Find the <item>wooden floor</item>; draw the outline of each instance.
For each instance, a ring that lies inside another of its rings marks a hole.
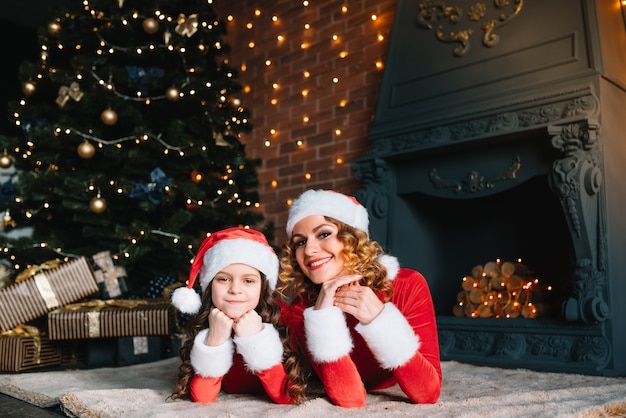
[[[53,408],[40,408],[31,404],[24,402],[12,397],[0,394],[0,417],[38,418],[65,417],[67,416],[61,411],[59,407]]]

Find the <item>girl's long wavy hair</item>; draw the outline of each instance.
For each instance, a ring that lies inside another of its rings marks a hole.
[[[306,400],[307,381],[305,367],[298,352],[294,349],[287,329],[281,322],[281,312],[280,307],[270,290],[268,282],[265,275],[261,273],[262,283],[261,298],[255,310],[261,317],[264,323],[272,324],[277,330],[284,347],[283,356],[283,364],[288,377],[285,389],[287,395],[293,403],[298,404]],[[200,331],[208,328],[208,317],[213,307],[211,286],[209,285],[202,295],[202,303],[199,313],[190,317],[187,327],[187,336],[179,352],[182,363],[179,367],[177,382],[177,391],[170,395],[170,399],[190,399],[190,383],[195,372],[190,362],[190,354],[195,338]]]
[[[337,237],[344,244],[343,253],[347,260],[345,264],[346,269],[352,273],[363,275],[360,284],[369,287],[383,295],[383,302],[391,300],[392,290],[392,284],[387,278],[387,270],[377,259],[385,253],[379,243],[370,239],[366,233],[349,225],[330,217],[324,218],[338,227]],[[295,247],[290,238],[283,245],[280,258],[280,272],[276,291],[278,295],[288,301],[295,296],[303,298],[310,305],[314,305],[320,291],[321,286],[313,283],[306,277],[297,262],[295,255]]]

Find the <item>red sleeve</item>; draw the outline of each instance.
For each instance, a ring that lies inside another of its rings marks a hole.
[[[205,403],[211,403],[216,400],[221,388],[221,383],[224,376],[216,377],[203,377],[195,373],[190,383],[190,392],[191,398],[194,402]]]
[[[366,390],[359,373],[349,354],[352,344],[343,315],[337,308],[329,308],[318,311],[307,310],[308,330],[305,330],[305,316],[304,311],[307,307],[300,298],[286,309],[282,308],[284,323],[288,326],[300,349],[304,351],[313,369],[324,385],[326,394],[333,404],[344,407],[363,407],[366,403]]]
[[[403,391],[414,403],[434,403],[439,399],[442,382],[442,377],[436,319],[431,295],[425,278],[419,273],[413,270],[401,269],[394,282],[394,292],[391,301],[408,322],[418,340],[418,349],[407,362],[391,369]]]
[[[273,401],[278,404],[289,404],[293,403],[286,394],[287,382],[287,376],[282,363],[280,363],[268,369],[255,373],[260,380],[265,391],[272,400]]]
[[[343,407],[364,407],[366,404],[366,390],[357,369],[350,356],[347,355],[333,362],[316,363],[312,363],[315,371],[324,385],[325,392],[333,404]]]

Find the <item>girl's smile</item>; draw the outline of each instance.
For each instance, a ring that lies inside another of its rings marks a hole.
[[[255,309],[259,302],[261,293],[262,282],[260,272],[256,269],[245,264],[235,263],[227,266],[217,273],[211,283],[212,289],[212,297],[213,305],[232,319],[237,319],[247,312]]]

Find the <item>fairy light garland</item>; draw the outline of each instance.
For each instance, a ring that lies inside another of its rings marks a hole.
[[[99,55],[112,55],[121,53],[141,55],[158,49],[177,54],[185,74],[192,74],[196,72],[196,68],[189,66],[184,56],[185,48],[172,41],[172,34],[168,28],[162,41],[131,47],[127,47],[110,42],[98,27],[94,25],[94,33],[100,46],[95,53]],[[185,151],[195,146],[192,142],[184,146],[175,146],[165,139],[162,133],[155,134],[147,133],[130,135],[112,139],[105,139],[91,133],[74,128],[57,126],[53,131],[54,135],[76,135],[84,140],[96,143],[98,147],[111,146],[121,149],[121,144],[130,141],[137,143],[153,140],[161,144],[165,155],[172,153],[181,157],[185,156]],[[226,193],[228,189],[237,186],[232,177],[233,169],[229,167],[222,179],[224,185],[217,192],[217,196],[209,202],[186,195],[185,200],[189,206],[213,206],[221,199],[230,204],[235,204],[250,207],[260,207],[260,202],[244,201],[235,193]],[[68,49],[79,51],[85,47],[81,42],[69,46],[47,36],[42,42],[40,53],[40,69],[30,83],[36,83],[46,78],[46,71],[49,75],[59,73],[50,60],[50,53],[55,49],[61,51]],[[146,105],[168,98],[168,93],[145,97],[139,89],[134,94],[121,92],[115,88],[115,80],[100,75],[96,66],[87,73],[104,89],[123,101],[142,102]],[[240,98],[227,96],[227,90],[223,89],[216,94],[217,106],[222,108],[226,106],[232,107],[232,116],[223,122],[224,134],[232,127],[248,124],[248,119],[239,116],[244,110],[240,105]],[[186,95],[192,96],[198,93],[197,88],[187,90],[191,80],[188,77],[176,86],[180,99]],[[146,234],[142,231],[135,237],[129,239],[129,245],[115,257],[129,257],[132,250]],[[127,26],[152,17],[134,13],[120,19],[121,24]],[[84,0],[84,10],[90,14],[94,20],[102,22],[104,13],[93,9],[89,1]],[[51,250],[57,254],[67,257],[76,257],[77,255],[64,252],[61,248],[52,248],[43,241],[33,247]],[[147,233],[169,238],[175,244],[181,244],[179,235],[162,231],[152,230]],[[32,157],[31,149],[37,145],[34,139],[28,139],[26,144],[30,149],[14,149],[25,159]],[[180,16],[168,16],[157,10],[154,15],[158,22],[176,23]],[[25,209],[26,218],[30,218],[51,207],[46,201],[41,207]],[[221,43],[217,41],[212,44],[201,42],[195,46],[200,52],[206,52],[207,48],[222,49]],[[112,179],[107,186],[112,188],[114,193],[124,193],[123,189]],[[216,21],[198,23],[198,27],[212,29],[220,24]],[[13,113],[16,126],[22,127],[24,123],[20,112]],[[84,76],[84,69],[74,75],[74,81],[80,83]],[[208,109],[201,113],[206,115],[209,111],[207,105],[215,105],[204,99],[200,104]],[[210,92],[214,88],[210,81],[200,86]],[[18,103],[23,107],[28,106],[28,100],[26,96]],[[78,16],[66,14],[65,19],[75,21]],[[85,189],[93,194],[96,188],[89,184]],[[189,254],[193,256],[191,243],[185,244]],[[11,247],[7,245],[2,248],[2,252],[9,254]],[[55,21],[59,28],[64,19],[60,18]],[[201,151],[208,152],[207,146],[201,146]],[[230,79],[234,75],[229,72],[224,75]],[[36,165],[44,167],[44,163],[37,160]],[[22,199],[17,195],[14,200],[19,203]],[[31,85],[24,85],[24,92]],[[50,168],[55,169],[54,163],[50,163]],[[71,85],[72,80],[68,80],[66,84]],[[242,164],[239,169],[246,168]]]
[[[472,318],[513,318],[522,317],[531,319],[543,314],[544,306],[541,292],[553,290],[551,286],[540,287],[538,278],[531,274],[528,268],[518,259],[516,263],[497,259],[482,265],[475,265],[470,274],[463,277],[461,283],[462,290],[457,293],[457,301],[452,310],[454,315],[458,317],[466,316]]]
[[[353,49],[358,43],[350,42],[354,39],[344,35],[341,28],[330,34],[320,33],[328,27],[317,25],[318,12],[309,1],[303,1],[301,16],[303,20],[300,30],[285,26],[280,12],[266,12],[271,6],[255,8],[240,15],[229,14],[226,20],[229,26],[229,33],[241,38],[240,44],[247,46],[251,53],[241,57],[240,71],[258,73],[270,88],[262,93],[253,92],[253,85],[244,85],[244,93],[258,95],[258,99],[264,100],[268,107],[273,108],[288,100],[293,109],[298,109],[302,112],[300,116],[292,115],[302,121],[302,126],[321,126],[322,121],[336,118],[332,106],[323,106],[318,110],[315,105],[320,85],[331,85],[340,97],[336,105],[340,108],[346,108],[351,102],[350,98],[352,86],[347,82],[346,69],[341,62],[355,53]],[[302,68],[300,81],[295,80],[294,71],[279,71],[280,61],[275,56],[283,53],[283,49],[299,45],[302,51],[308,50],[324,42],[328,42],[328,48],[336,55],[336,65],[320,65],[313,68]],[[356,25],[355,14],[359,14],[361,26],[372,35],[372,43],[384,43],[389,29],[387,15],[381,16],[376,13],[364,14],[361,18],[362,10],[351,10],[347,2],[340,2],[336,6],[338,13],[332,12],[334,27],[342,28],[341,20],[351,19],[350,28]],[[281,120],[258,126],[260,141],[264,148],[275,148],[286,142],[294,143],[297,151],[308,152],[315,146],[306,135],[290,137],[284,134],[293,132],[293,128],[281,129]],[[351,138],[352,133],[346,133],[346,121],[342,120],[335,126],[324,124],[323,129],[334,138],[342,137]],[[256,41],[257,36],[266,39],[268,27],[274,32],[275,48],[271,49],[263,47],[263,55],[259,54],[255,57],[255,48],[262,44]],[[301,176],[303,182],[316,181],[319,168],[312,172],[304,164]],[[338,152],[334,155],[325,155],[330,160],[328,167],[336,167],[345,164],[345,157]],[[380,56],[372,55],[372,67],[375,72],[384,70],[383,50]],[[279,187],[280,178],[274,178],[269,181],[272,189]],[[296,93],[301,97],[301,103],[296,102]],[[320,131],[315,131],[315,137],[325,134]],[[289,89],[281,90],[282,85],[290,86]],[[260,30],[265,31],[262,35],[256,32]],[[315,163],[319,167],[319,159]]]

